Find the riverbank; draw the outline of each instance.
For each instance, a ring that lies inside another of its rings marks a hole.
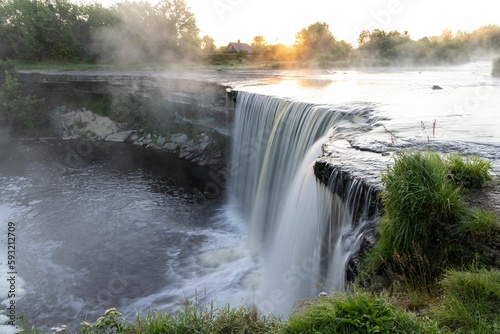
[[[68,109],[65,105],[49,111],[52,130],[58,137],[64,140],[78,140],[101,141],[127,143],[144,147],[161,150],[174,154],[181,158],[203,167],[205,166],[224,173],[226,165],[226,158],[227,150],[225,141],[213,131],[198,133],[194,132],[186,133],[179,132],[164,136],[146,132],[143,128],[135,129],[126,124],[113,121],[109,117],[101,116],[85,108],[74,110]]]

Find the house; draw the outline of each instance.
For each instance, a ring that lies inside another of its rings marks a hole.
[[[227,46],[225,52],[228,53],[235,53],[246,52],[244,53],[252,54],[253,53],[253,49],[246,43],[241,43],[239,39],[238,42],[230,42]]]

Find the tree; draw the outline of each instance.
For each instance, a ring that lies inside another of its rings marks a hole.
[[[399,61],[400,53],[405,53],[408,49],[405,45],[411,42],[408,32],[406,31],[402,34],[397,31],[392,31],[388,32],[378,29],[374,29],[373,31],[363,30],[358,39],[359,47],[358,51],[362,58],[375,60],[379,62],[379,65],[388,65],[397,60]]]
[[[215,43],[214,45],[214,40],[211,36],[207,35],[206,35],[202,38],[201,42],[201,46],[203,50],[205,53],[210,54],[214,52],[216,48]]]
[[[30,95],[23,95],[21,92],[21,85],[17,76],[12,67],[7,64],[0,62],[1,79],[2,83],[0,87],[0,124],[6,126],[11,134],[16,135],[34,135],[45,129],[48,122],[48,116],[42,107],[44,100]]]
[[[116,5],[113,9],[118,19],[117,23],[109,27],[102,29],[94,35],[93,43],[95,48],[104,60],[123,62],[154,62],[187,59],[198,56],[200,49],[201,41],[198,36],[199,32],[194,15],[189,10],[184,0],[164,0],[156,5],[144,1],[140,2],[123,2]]]
[[[297,51],[297,56],[302,60],[317,60],[321,66],[330,66],[333,62],[344,61],[348,59],[352,50],[352,46],[344,41],[338,42],[331,32],[327,23],[323,22],[317,22],[301,30],[296,36],[296,41],[294,45]]]
[[[258,57],[264,58],[268,58],[269,49],[270,49],[265,38],[261,35],[260,35],[253,37],[253,41],[251,45],[254,51],[254,55]]]
[[[4,49],[1,56],[5,58],[11,58],[25,60],[34,60],[41,61],[45,60],[80,61],[86,59],[88,47],[90,42],[90,29],[99,27],[100,23],[95,20],[92,13],[86,10],[92,6],[81,7],[66,0],[8,0],[0,4],[0,43]],[[105,10],[101,6],[101,11]]]
[[[296,40],[295,44],[298,50],[298,55],[303,59],[311,59],[315,54],[319,52],[326,53],[333,49],[335,43],[335,39],[329,29],[329,25],[324,22],[316,22],[308,27],[301,30],[296,36]]]
[[[159,10],[160,15],[164,16],[169,23],[174,27],[175,38],[177,39],[179,48],[181,52],[189,52],[200,48],[200,42],[199,35],[200,31],[197,25],[195,16],[191,11],[185,0],[163,0],[158,3],[157,9]]]

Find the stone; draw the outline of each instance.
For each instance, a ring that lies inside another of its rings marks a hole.
[[[179,155],[180,158],[185,158],[190,155],[190,152],[189,152],[185,150],[181,150],[181,151]]]
[[[186,151],[191,153],[197,151],[197,147],[194,141],[192,140],[189,141],[185,143],[181,146],[181,150]]]
[[[176,151],[179,145],[176,143],[172,142],[168,142],[164,144],[163,148],[170,151]]]
[[[163,146],[167,141],[168,140],[164,137],[158,137],[156,141],[156,144],[159,146]]]
[[[188,139],[187,135],[182,133],[177,133],[179,134],[174,134],[170,137],[170,141],[177,143],[185,143]]]
[[[127,131],[122,131],[111,134],[107,136],[106,136],[105,140],[107,141],[118,142],[124,142],[128,140],[131,136],[133,132],[132,130],[125,130]]]
[[[202,151],[203,151],[208,147],[209,143],[210,142],[200,142],[199,146],[199,150]]]

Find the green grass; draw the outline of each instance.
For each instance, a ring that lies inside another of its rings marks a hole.
[[[463,157],[456,155],[443,156],[434,152],[401,152],[396,155],[394,165],[389,168],[382,178],[384,189],[382,193],[383,213],[378,232],[378,241],[365,259],[365,270],[369,273],[375,273],[382,270],[389,276],[389,280],[394,279],[404,283],[411,290],[424,291],[428,294],[446,268],[465,266],[479,258],[477,245],[481,238],[481,233],[490,235],[498,221],[495,214],[476,209],[469,208],[466,204],[464,197],[467,188],[477,188],[483,186],[490,178],[489,173],[490,163],[477,157]]]
[[[465,204],[461,194],[461,188],[455,186],[448,177],[448,170],[440,154],[427,152],[403,152],[397,155],[394,165],[382,177],[384,188],[382,195],[384,217],[380,223],[379,240],[367,259],[372,271],[383,264],[394,262],[394,257],[410,257],[406,262],[411,263],[416,249],[421,253],[422,261],[427,261],[427,272],[431,277],[435,276],[446,257],[446,253],[442,252],[442,244],[447,237],[443,227],[458,222],[464,210]],[[406,268],[401,268],[401,262],[391,267],[404,273]]]
[[[333,298],[322,298],[311,305],[306,306],[303,310],[292,315],[288,321],[283,325],[283,333],[343,333],[347,334],[354,333],[441,333],[435,324],[417,319],[414,315],[401,309],[395,307],[383,299],[371,297],[365,294],[356,294]]]
[[[494,211],[488,211],[477,208],[471,208],[468,215],[458,224],[459,233],[470,237],[479,243],[490,244],[500,240],[500,222],[497,215]]]
[[[489,173],[491,169],[491,162],[484,160],[477,156],[469,156],[463,157],[457,154],[451,154],[446,157],[447,166],[452,181],[458,185],[468,189],[478,189],[484,186],[487,181],[491,180]]]
[[[450,328],[455,333],[500,333],[500,270],[487,270],[483,269],[472,272],[467,272],[454,270],[448,271],[440,283],[443,289],[443,298],[440,304],[432,309],[429,313],[441,326]]]
[[[276,333],[281,325],[280,319],[272,316],[260,316],[255,308],[244,307],[232,308],[228,305],[221,308],[216,308],[213,304],[206,308],[202,309],[198,308],[195,304],[187,302],[184,309],[175,314],[171,314],[152,311],[144,317],[138,316],[135,322],[129,322],[123,319],[122,314],[114,309],[110,309],[105,312],[104,316],[98,318],[94,323],[82,322],[81,334],[121,333],[128,334],[158,334],[162,333],[193,334],[239,333],[243,334]]]
[[[205,62],[194,62],[172,63],[136,63],[132,64],[108,63],[80,63],[58,62],[52,62],[48,61],[42,62],[29,62],[15,61],[13,63],[16,69],[37,71],[48,70],[71,71],[89,71],[112,70],[121,70],[125,71],[130,70],[158,70],[181,69],[198,69],[211,68],[213,66]]]

